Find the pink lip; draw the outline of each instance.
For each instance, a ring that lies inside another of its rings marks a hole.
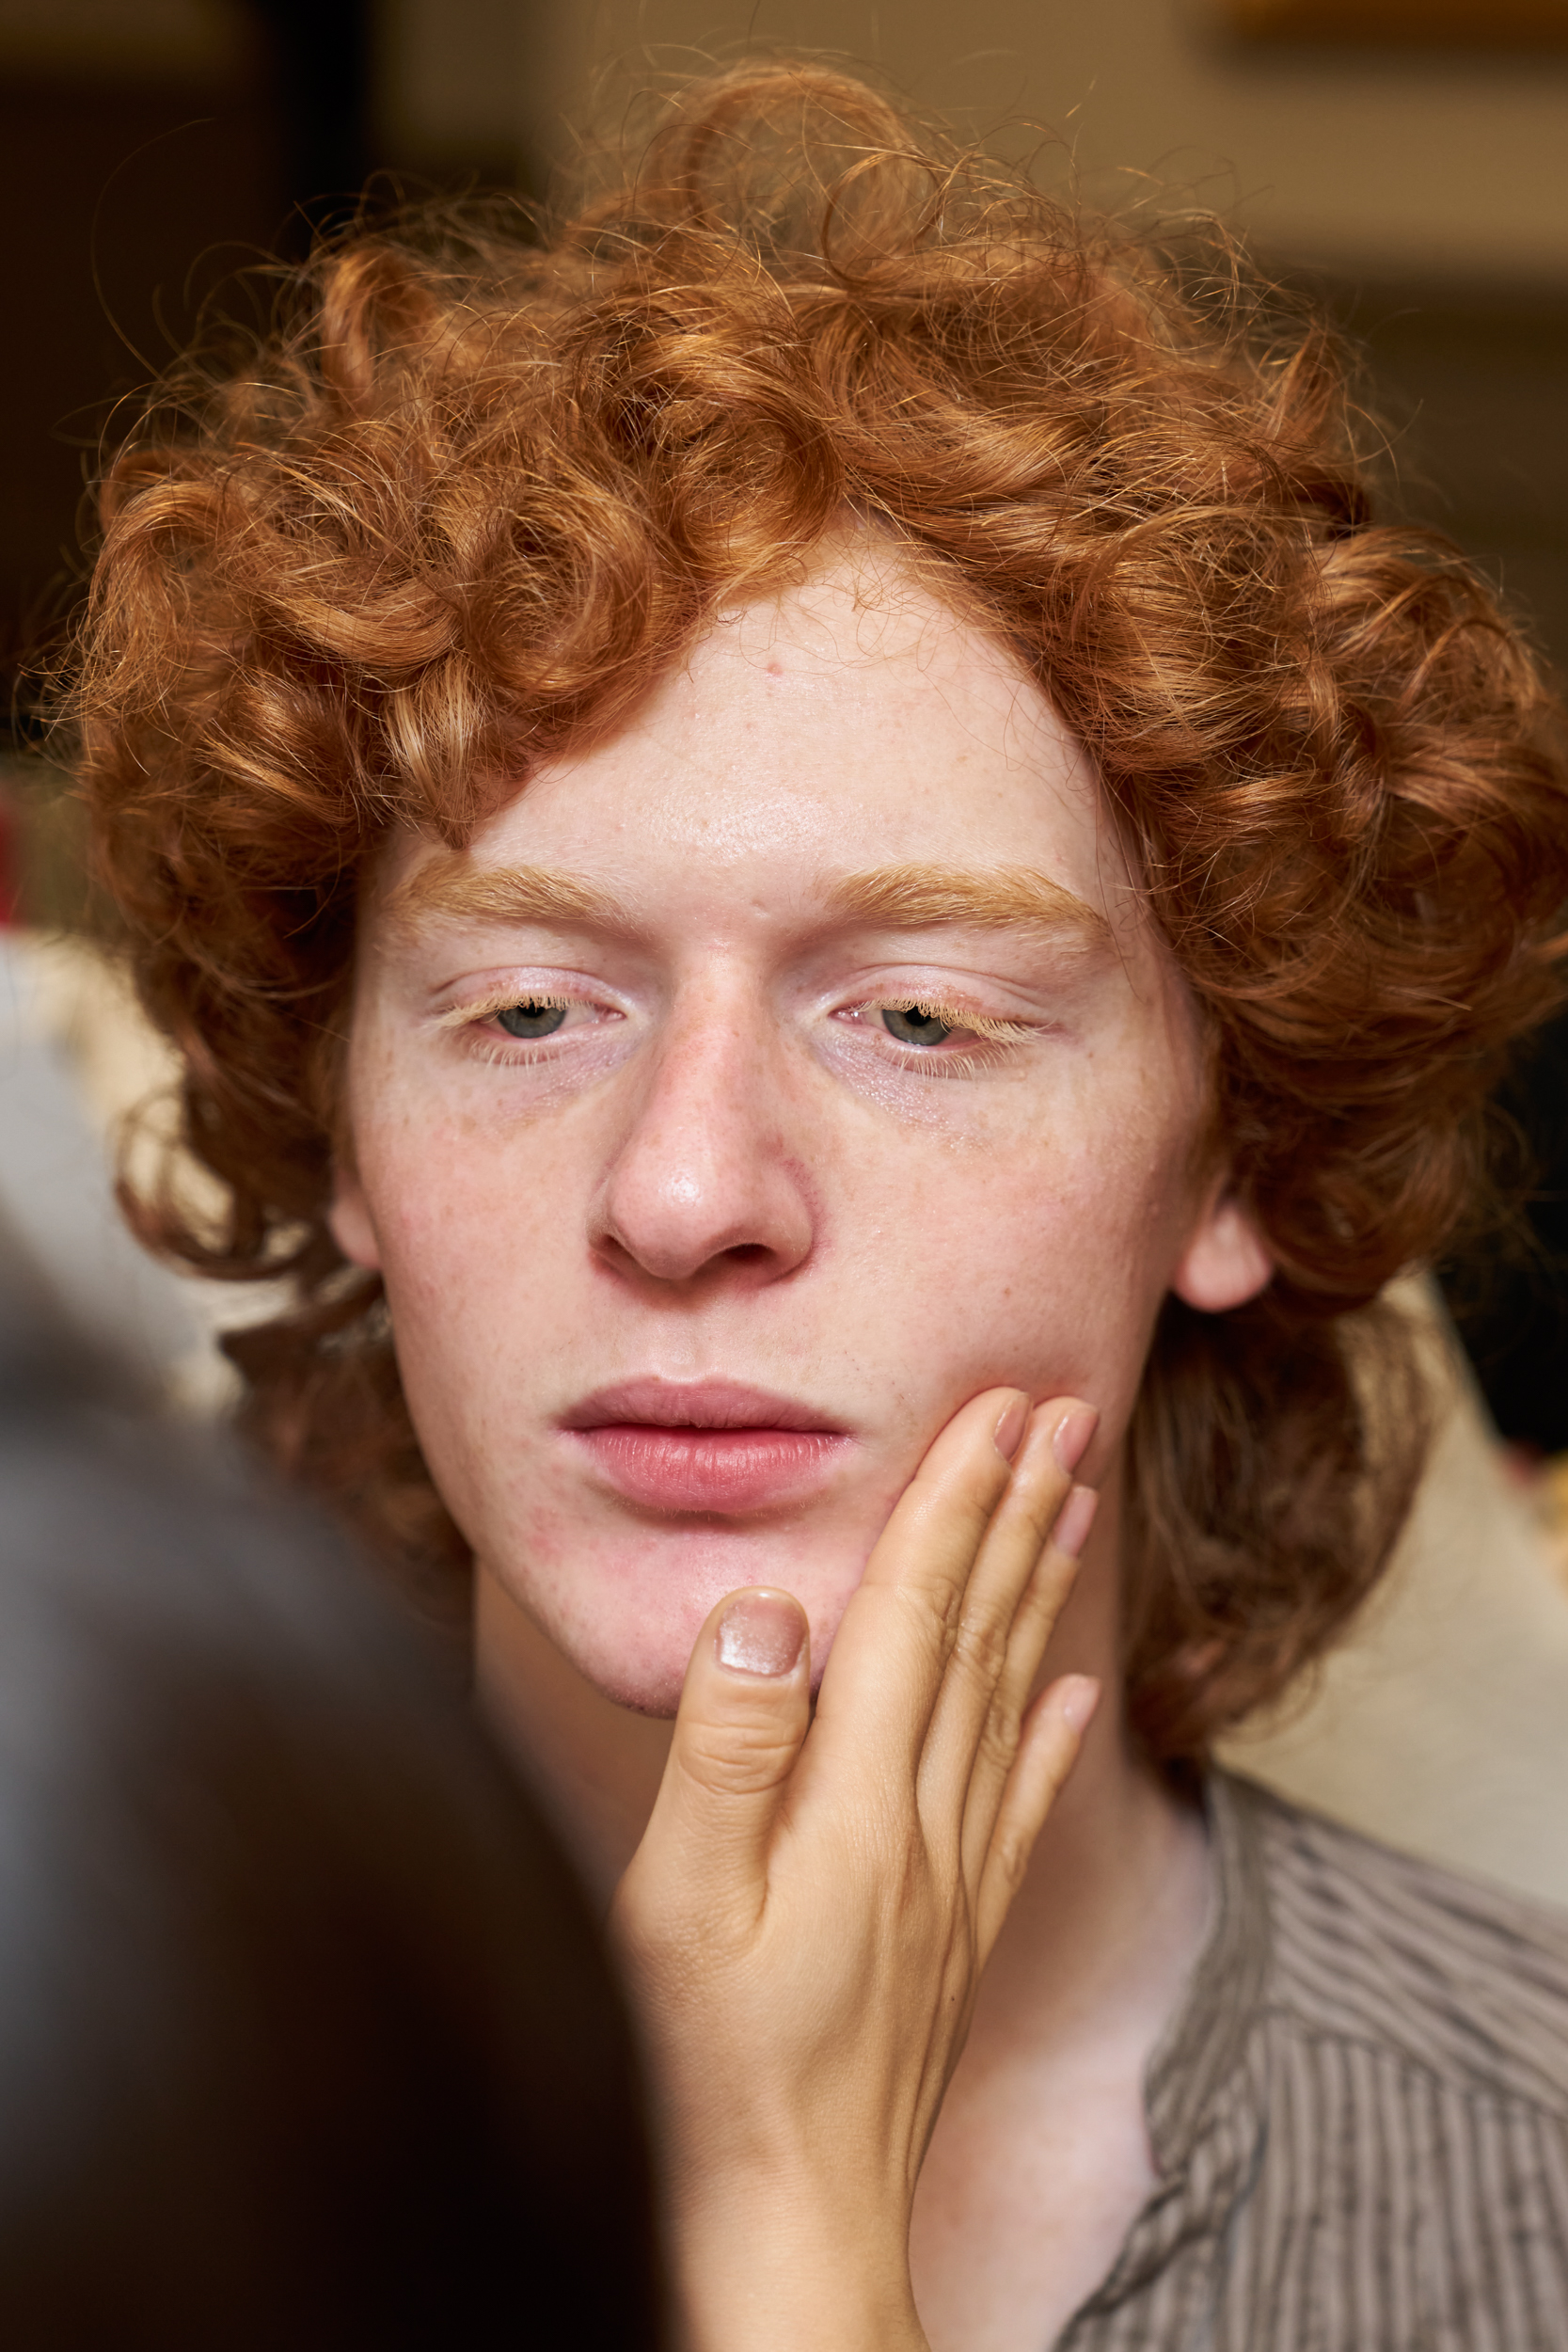
[[[818,1482],[849,1440],[842,1425],[793,1400],[725,1380],[683,1384],[656,1380],[636,1380],[597,1391],[563,1414],[560,1426],[588,1454],[599,1477],[626,1501],[646,1509],[672,1514],[746,1514],[785,1502]]]

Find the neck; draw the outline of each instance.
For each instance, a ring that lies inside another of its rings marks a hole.
[[[1149,2049],[1175,2008],[1204,1933],[1212,1885],[1202,1818],[1146,1756],[1128,1726],[1121,1676],[1121,1532],[1118,1485],[1110,1478],[1074,1589],[1049,1645],[1039,1681],[1070,1672],[1093,1675],[1102,1683],[1101,1700],[1070,1776],[1050,1813],[987,1971],[971,2033],[972,2060],[983,2069],[989,2048],[1014,2053],[1020,2039],[1086,2049],[1093,2022],[1114,2016]]]
[[[660,1782],[672,1738],[671,1723],[635,1713],[606,1699],[545,1635],[495,1575],[481,1563],[476,1572],[475,1618],[476,1677],[480,1707],[493,1732],[513,1757],[570,1850],[586,1883],[606,1908],[645,1829]]]

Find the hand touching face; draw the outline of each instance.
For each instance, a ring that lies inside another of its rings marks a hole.
[[[1088,1397],[1102,1416],[1085,1478],[1101,1484],[1126,1425],[1160,1300],[1173,1283],[1204,1307],[1230,1305],[1267,1279],[1260,1247],[1196,1166],[1205,1115],[1197,1024],[1178,973],[1147,920],[1087,763],[1017,665],[887,563],[860,555],[783,599],[723,617],[617,737],[539,773],[461,857],[412,836],[390,854],[364,919],[349,1066],[354,1165],[341,1175],[334,1227],[352,1258],[383,1269],[409,1406],[438,1487],[485,1565],[603,1692],[651,1712],[673,1711],[696,1631],[718,1598],[742,1585],[784,1586],[806,1606],[818,1666],[887,1515],[939,1427],[983,1388]]]

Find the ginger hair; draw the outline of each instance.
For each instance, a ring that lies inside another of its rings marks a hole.
[[[440,1597],[462,1595],[468,1552],[430,1484],[404,1403],[378,1280],[346,1266],[326,1225],[358,883],[390,829],[415,824],[458,845],[542,763],[605,734],[731,599],[791,579],[849,512],[887,533],[1015,653],[1090,754],[1212,1041],[1215,1129],[1279,1269],[1260,1299],[1217,1317],[1166,1305],[1128,1440],[1125,1663],[1131,1718],[1156,1756],[1183,1758],[1285,1686],[1348,1620],[1384,1565],[1418,1472],[1423,1410],[1409,1341],[1373,1303],[1393,1274],[1443,1250],[1486,1192],[1486,1102],[1510,1041],[1558,1004],[1568,822],[1547,699],[1528,648],[1475,573],[1442,541],[1375,520],[1342,364],[1324,328],[1253,295],[1221,240],[1194,261],[924,132],[858,83],[811,65],[720,74],[678,94],[637,167],[550,234],[506,212],[435,210],[330,242],[288,283],[275,329],[238,368],[189,363],[155,395],[105,471],[98,555],[71,691],[76,761],[146,1006],[183,1056],[182,1142],[218,1188],[198,1213],[170,1182],[130,1196],[145,1238],[214,1277],[286,1277],[292,1308],[228,1342],[245,1385],[243,1421],[274,1455]]]

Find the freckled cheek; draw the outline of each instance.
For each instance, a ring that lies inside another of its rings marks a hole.
[[[580,1231],[585,1175],[566,1152],[539,1137],[526,1152],[473,1117],[446,1110],[419,1118],[383,1117],[360,1146],[360,1172],[383,1250],[389,1286],[407,1299],[478,1311],[479,1315],[547,1294],[561,1270],[567,1212],[576,1207],[575,1227]]]
[[[1110,1421],[1124,1419],[1135,1391],[1152,1317],[1164,1292],[1173,1252],[1168,1196],[1173,1183],[1170,1154],[1146,1134],[1112,1148],[1102,1135],[992,1157],[929,1218],[930,1230],[944,1236],[919,1319],[943,1333],[942,1352],[955,1386],[1012,1378],[1038,1393],[1069,1390],[1090,1396]]]

